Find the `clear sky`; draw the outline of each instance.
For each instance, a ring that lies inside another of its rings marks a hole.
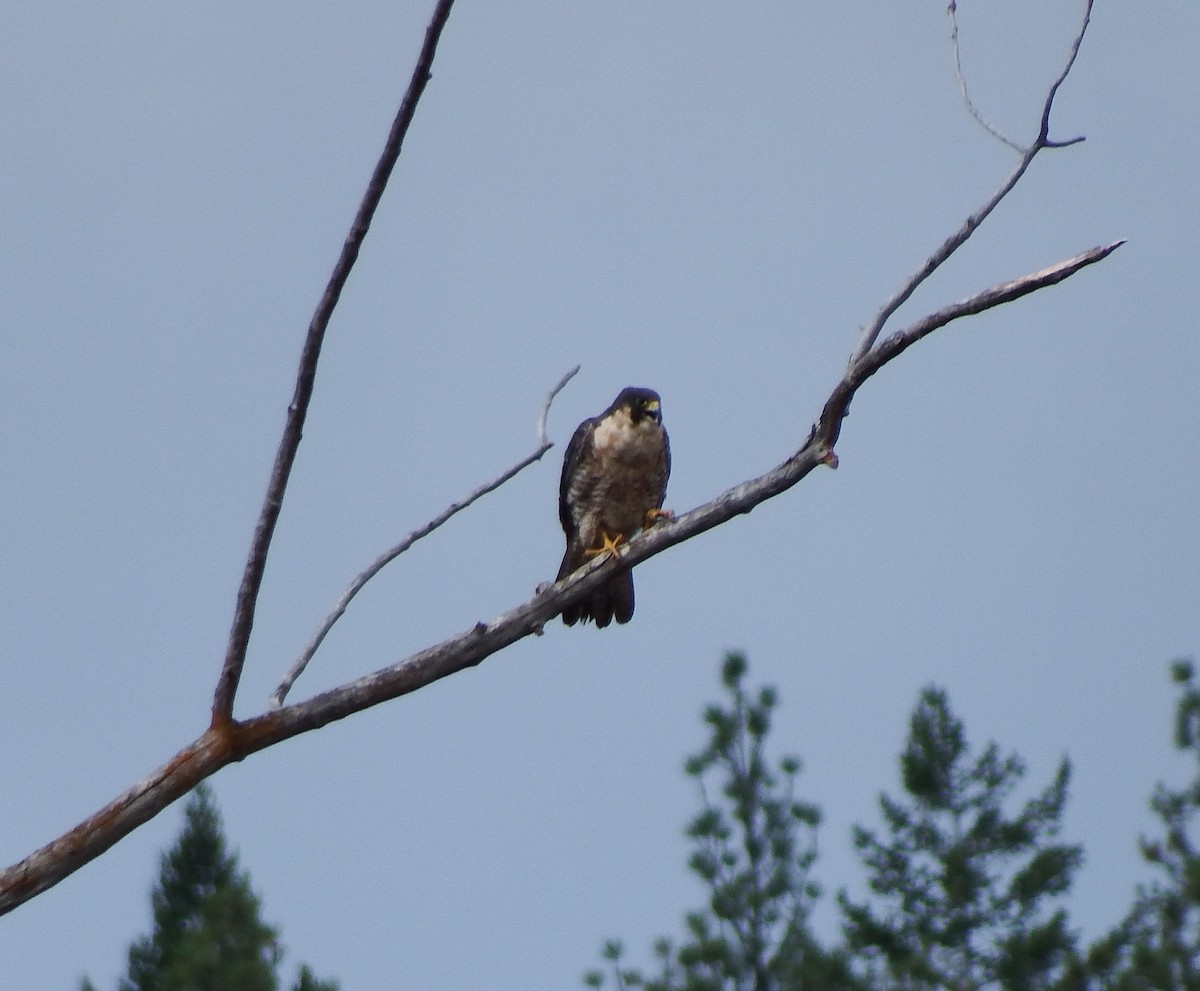
[[[1052,134],[1088,141],[1044,156],[973,241],[900,312],[906,318],[1121,236],[1128,245],[1062,285],[936,333],[867,385],[844,426],[838,472],[820,471],[785,496],[639,567],[635,621],[603,631],[554,626],[466,673],[225,769],[212,781],[230,833],[291,953],[350,990],[574,988],[604,937],[621,934],[638,956],[702,897],[686,870],[682,826],[697,804],[680,763],[698,745],[722,650],[746,649],[753,679],[781,689],[775,744],[805,758],[802,791],[825,811],[817,873],[828,889],[861,886],[848,828],[876,822],[877,792],[892,789],[908,716],[922,686],[943,684],[972,739],[1019,750],[1041,788],[1064,753],[1075,765],[1065,838],[1085,843],[1088,858],[1071,902],[1074,921],[1093,935],[1116,919],[1144,874],[1134,847],[1154,782],[1189,771],[1170,748],[1168,662],[1200,645],[1197,192],[1200,6],[1184,0],[1144,6],[1100,0],[1076,70],[1060,93]],[[265,584],[237,713],[254,714],[342,589],[377,552],[534,448],[536,413],[548,388],[576,362],[584,367],[552,409],[548,458],[392,565],[352,606],[294,692],[297,699],[382,666],[525,600],[562,556],[555,503],[561,453],[574,426],[632,383],[660,391],[675,458],[667,506],[684,511],[787,457],[801,442],[877,305],[1001,182],[1014,156],[967,117],[953,75],[944,2],[839,4],[747,2],[463,3],[454,12],[403,156],[334,320]],[[410,73],[433,3],[9,3],[0,35],[0,671],[0,860],[17,861],[146,774],[205,728],[236,587],[291,391],[300,342]],[[158,855],[181,824],[175,806],[43,896],[0,920],[0,986],[28,991],[114,985],[129,941],[146,929]],[[964,55],[977,104],[1000,128],[1026,141],[1080,17],[1078,1],[960,2]]]

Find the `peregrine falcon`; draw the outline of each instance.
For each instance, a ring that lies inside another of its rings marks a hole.
[[[660,396],[648,388],[626,387],[600,416],[586,419],[575,431],[566,450],[560,484],[559,513],[568,546],[556,579],[561,580],[598,555],[611,551],[641,528],[671,514],[661,509],[670,469],[670,452],[667,434],[662,425]],[[628,622],[634,613],[634,587],[630,569],[623,569],[581,601],[566,608],[561,615],[567,625],[594,620],[598,628],[606,627],[615,618],[620,625]]]

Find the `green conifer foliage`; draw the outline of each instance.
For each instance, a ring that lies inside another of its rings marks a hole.
[[[293,987],[292,991],[339,991],[339,985],[337,981],[331,980],[319,980],[306,963],[300,967],[297,980]]]
[[[876,989],[975,991],[986,988],[1032,991],[1060,986],[1075,960],[1075,942],[1064,911],[1051,905],[1067,891],[1083,856],[1080,847],[1055,842],[1068,791],[1069,766],[1064,759],[1052,783],[1012,814],[1006,810],[1011,792],[1025,771],[1015,754],[1003,758],[995,744],[989,744],[977,758],[970,753],[961,721],[952,714],[945,692],[932,687],[923,692],[913,715],[901,766],[906,802],[881,795],[880,803],[887,833],[883,839],[858,826],[853,839],[866,867],[873,900],[859,904],[841,894],[846,938],[860,974]]]
[[[1162,824],[1162,837],[1141,840],[1142,857],[1156,870],[1155,880],[1142,888],[1127,918],[1113,933],[1093,947],[1088,959],[1090,987],[1109,991],[1200,991],[1200,782],[1200,688],[1195,684],[1193,664],[1177,660],[1172,666],[1172,678],[1181,688],[1175,715],[1175,745],[1197,760],[1197,775],[1188,785],[1175,790],[1160,783],[1151,799],[1151,807]]]
[[[721,673],[727,704],[709,706],[704,717],[710,733],[706,747],[686,761],[685,770],[698,784],[703,806],[686,830],[694,848],[688,864],[709,889],[709,906],[686,916],[687,937],[677,946],[665,938],[654,944],[658,973],[652,976],[622,965],[623,946],[617,939],[607,942],[602,953],[607,969],[590,971],[583,980],[587,987],[600,988],[611,978],[616,989],[643,988],[647,991],[789,991],[852,988],[852,979],[842,958],[819,947],[809,928],[809,916],[820,889],[811,876],[819,809],[794,797],[801,762],[790,755],[771,765],[765,746],[778,696],[770,686],[753,693],[743,686],[748,664],[741,654],[728,654]]]
[[[248,875],[239,869],[236,855],[228,850],[219,814],[208,787],[200,785],[185,807],[185,825],[174,846],[161,857],[159,879],[151,894],[154,923],[153,933],[138,940],[130,947],[128,975],[118,986],[122,991],[276,991],[276,968],[281,955],[277,932],[261,920],[259,900],[250,887]]]
[[[236,854],[228,849],[219,812],[209,788],[200,784],[191,795],[184,809],[184,826],[173,846],[161,856],[158,879],[151,893],[153,931],[130,946],[127,975],[118,983],[118,991],[277,991],[282,950],[277,930],[262,920],[260,900],[252,890],[248,874],[239,868]],[[336,981],[320,981],[303,965],[292,991],[339,991]],[[86,976],[81,983],[81,991],[96,991]]]

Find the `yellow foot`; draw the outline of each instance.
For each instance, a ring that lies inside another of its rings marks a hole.
[[[643,525],[647,527],[651,526],[659,520],[670,520],[674,518],[674,513],[670,510],[658,508],[652,508],[646,511]]]
[[[624,538],[623,534],[618,533],[614,537],[610,537],[606,531],[601,531],[602,545],[596,548],[585,549],[583,554],[587,557],[595,557],[610,553],[615,554],[619,546]]]

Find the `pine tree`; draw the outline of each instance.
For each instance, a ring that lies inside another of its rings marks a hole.
[[[1190,661],[1176,661],[1172,666],[1172,678],[1180,688],[1175,717],[1174,737],[1176,746],[1198,760],[1197,775],[1187,786],[1174,790],[1160,783],[1151,799],[1151,807],[1161,823],[1163,836],[1140,841],[1142,856],[1158,873],[1153,883],[1142,888],[1127,918],[1105,939],[1094,945],[1088,957],[1089,987],[1113,991],[1200,991],[1200,836],[1200,693]]]
[[[728,654],[722,667],[722,681],[729,697],[727,706],[711,705],[704,714],[711,735],[705,748],[685,762],[686,773],[697,781],[703,806],[686,831],[694,847],[688,866],[709,888],[709,906],[686,916],[687,937],[677,946],[665,938],[655,943],[658,972],[654,977],[622,964],[623,946],[617,939],[606,943],[602,954],[608,971],[594,970],[585,975],[584,985],[600,989],[610,975],[617,990],[639,986],[647,991],[793,991],[829,988],[844,991],[855,986],[843,958],[820,947],[810,930],[809,917],[820,890],[810,873],[816,856],[815,831],[819,821],[819,809],[796,798],[793,790],[801,767],[797,757],[784,757],[772,768],[764,749],[778,695],[766,686],[753,695],[742,685],[748,667],[742,654]],[[716,778],[719,790],[713,796],[708,779]]]
[[[300,966],[297,980],[291,991],[340,991],[338,982],[331,980],[321,980],[316,977],[306,963]]]
[[[841,893],[846,938],[860,971],[875,989],[974,991],[986,988],[1026,991],[1053,988],[1064,983],[1075,959],[1075,941],[1064,910],[1051,908],[1052,901],[1066,893],[1083,854],[1079,846],[1051,842],[1058,832],[1067,794],[1070,767],[1064,759],[1052,783],[1010,816],[1005,803],[1025,771],[1015,754],[1003,758],[993,742],[976,758],[969,753],[963,724],[951,713],[945,692],[931,687],[923,692],[913,715],[900,769],[907,802],[880,797],[887,833],[884,839],[858,826],[853,841],[866,866],[873,899],[860,905]]]
[[[130,946],[127,975],[118,983],[118,991],[278,991],[277,969],[283,954],[277,930],[262,920],[260,900],[251,887],[248,874],[239,868],[237,856],[228,849],[220,816],[209,788],[198,785],[184,808],[184,826],[174,845],[161,858],[158,880],[151,893],[153,931]],[[318,981],[306,966],[302,967],[294,991],[337,991],[338,983]],[[81,991],[95,991],[91,981],[84,977]]]
[[[204,991],[236,988],[240,991],[276,991],[275,970],[281,956],[277,932],[260,919],[260,902],[250,887],[248,875],[239,870],[236,855],[227,849],[221,821],[210,790],[203,784],[196,789],[185,808],[185,825],[174,846],[161,857],[159,879],[151,895],[154,924],[153,933],[136,941],[129,950],[128,976],[119,983],[119,991]]]

